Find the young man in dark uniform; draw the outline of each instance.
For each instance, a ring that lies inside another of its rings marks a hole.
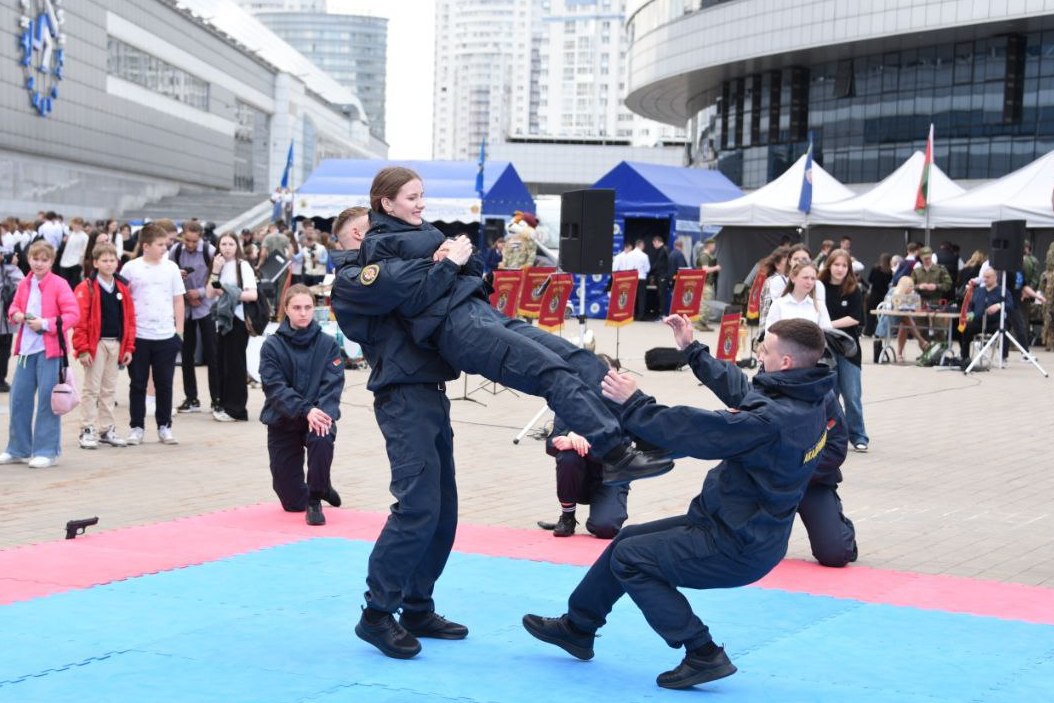
[[[637,390],[633,377],[610,372],[604,381],[604,395],[623,404],[622,419],[626,428],[645,440],[700,459],[723,459],[719,465],[708,472],[700,495],[691,502],[687,514],[623,528],[571,594],[567,613],[555,619],[526,614],[522,623],[534,637],[560,647],[581,660],[592,659],[595,634],[622,595],[628,593],[660,636],[673,648],[685,647],[686,657],[675,669],[659,674],[657,685],[667,688],[685,688],[731,675],[737,670],[676,587],[726,588],[750,584],[767,574],[785,555],[794,515],[828,437],[826,403],[834,384],[833,372],[817,365],[825,346],[824,334],[816,324],[794,318],[773,323],[758,351],[763,370],[751,381],[733,364],[715,360],[706,346],[693,341],[691,324],[685,316],[670,316],[665,320],[673,329],[677,345],[686,352],[693,371],[730,409],[712,412],[689,407],[664,407]]]

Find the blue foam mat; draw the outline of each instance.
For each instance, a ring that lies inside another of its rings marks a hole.
[[[463,642],[423,640],[424,650],[414,661],[389,660],[354,636],[370,543],[323,538],[271,548],[215,562],[0,607],[0,703],[68,700],[84,696],[96,701],[380,701],[450,701],[526,703],[557,696],[562,700],[653,701],[685,694],[656,688],[654,675],[677,664],[682,653],[666,648],[628,598],[620,601],[596,643],[596,659],[583,663],[526,635],[519,622],[524,612],[558,615],[585,568],[455,553],[435,593],[439,611],[470,626],[472,635]],[[1054,627],[753,588],[687,593],[691,603],[739,668],[738,674],[698,689],[730,700],[829,701],[1020,701],[1049,699],[1054,675]]]

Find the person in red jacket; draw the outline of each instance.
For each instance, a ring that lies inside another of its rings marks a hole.
[[[82,365],[84,372],[81,409],[82,417],[79,445],[82,449],[96,449],[100,442],[117,447],[126,446],[126,441],[117,435],[113,410],[115,403],[115,388],[119,369],[130,363],[135,346],[136,330],[134,303],[126,281],[116,274],[119,259],[114,244],[97,244],[92,253],[94,272],[73,291],[80,310],[80,320],[74,329],[73,340],[74,353]],[[97,418],[103,431],[96,433]]]
[[[0,464],[28,463],[30,468],[47,468],[54,465],[61,451],[61,418],[54,413],[48,400],[58,380],[63,353],[58,334],[60,318],[63,335],[79,322],[79,310],[67,281],[51,271],[56,256],[54,246],[40,239],[29,247],[28,254],[31,274],[20,282],[8,312],[8,322],[19,325],[12,350],[19,358],[11,391],[9,437],[6,450],[0,454]]]

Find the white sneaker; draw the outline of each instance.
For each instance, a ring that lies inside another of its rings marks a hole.
[[[38,469],[48,468],[55,465],[56,460],[52,458],[40,456],[35,456],[30,459],[28,463],[29,468]]]
[[[26,457],[17,457],[5,451],[6,452],[0,453],[0,465],[5,464],[26,463],[30,460]]]
[[[114,427],[111,426],[107,428],[99,435],[98,440],[101,443],[108,444],[115,447],[124,447],[128,445],[125,439],[119,437]]]
[[[144,438],[145,433],[143,428],[134,427],[131,430],[126,441],[126,445],[131,446],[135,446],[141,444]]]
[[[221,409],[218,409],[213,411],[212,415],[214,420],[220,422],[235,422],[236,420],[229,415],[226,411]]]
[[[170,426],[161,426],[158,430],[159,441],[164,444],[173,445],[178,444],[178,440],[174,436]]]
[[[90,426],[83,428],[79,436],[79,446],[83,449],[95,449],[98,447],[99,439],[95,432],[94,427]]]

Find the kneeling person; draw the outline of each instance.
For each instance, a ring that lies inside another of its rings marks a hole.
[[[314,299],[308,287],[299,284],[290,287],[282,298],[286,317],[275,334],[266,339],[261,350],[260,377],[266,398],[260,420],[269,427],[267,443],[274,489],[286,511],[293,512],[305,511],[308,525],[322,525],[326,522],[321,507],[322,499],[337,508],[341,503],[340,495],[332,488],[330,478],[340,399],[344,386],[344,367],[336,341],[324,333],[314,318]],[[303,467],[305,449],[307,454],[307,479],[305,483]]]

